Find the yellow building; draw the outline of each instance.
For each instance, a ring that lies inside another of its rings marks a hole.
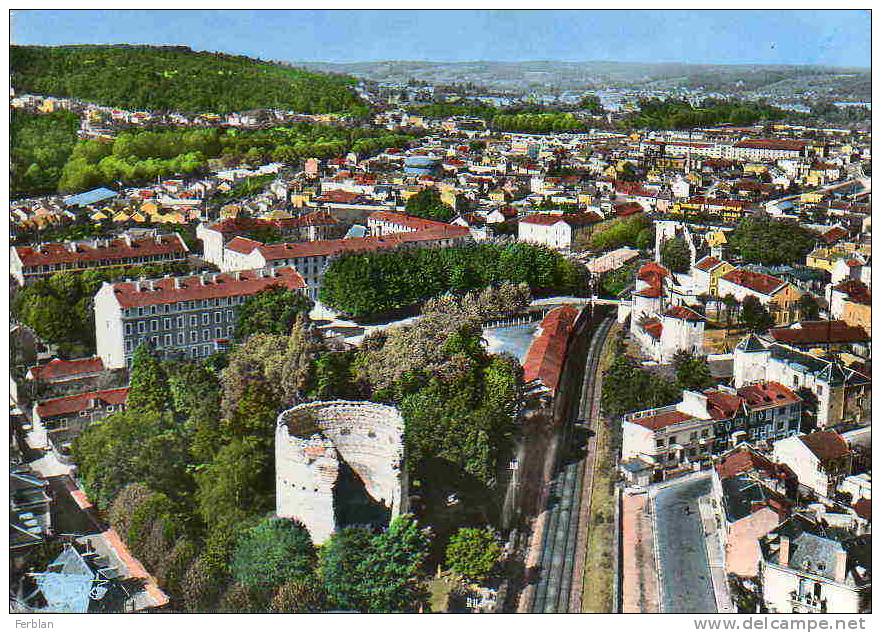
[[[583,205],[587,206],[592,204],[593,200],[593,196],[588,193],[579,193],[577,197],[577,201],[579,205]]]
[[[56,107],[56,102],[52,99],[45,99],[42,103],[38,108],[39,111],[45,113],[51,113],[55,111]]]
[[[151,201],[147,201],[142,204],[140,208],[142,213],[148,216],[152,216],[160,214],[160,209],[159,205],[155,202]]]
[[[779,326],[795,322],[799,319],[798,308],[798,302],[803,293],[797,289],[794,285],[787,283],[778,292],[773,295],[772,300],[768,303],[767,308]]]
[[[814,192],[808,192],[800,194],[800,202],[807,204],[818,204],[823,201],[824,196],[823,192],[812,191]]]
[[[112,218],[112,220],[117,223],[123,223],[129,221],[130,217],[128,214],[122,211],[118,211]]]
[[[852,326],[862,326],[871,337],[871,305],[846,300],[842,303],[843,307],[841,318]]]
[[[748,163],[744,165],[743,170],[744,174],[751,174],[760,175],[768,172],[768,166],[764,164],[754,163]]]
[[[709,272],[709,294],[714,297],[718,296],[718,283],[720,278],[735,268],[734,265],[726,261],[722,261],[721,264]]]

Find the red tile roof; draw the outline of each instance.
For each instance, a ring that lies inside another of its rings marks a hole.
[[[227,249],[243,254],[250,254],[256,247],[263,246],[261,242],[240,236],[235,236],[226,246]]]
[[[708,272],[714,269],[718,266],[723,263],[722,260],[712,256],[706,256],[695,263],[695,268]]]
[[[801,398],[788,388],[778,382],[770,381],[769,382],[759,383],[744,386],[738,389],[738,394],[743,400],[746,406],[752,410],[758,410],[785,406],[801,402]]]
[[[128,393],[128,387],[116,389],[97,391],[46,400],[37,404],[36,410],[39,417],[45,419],[62,415],[68,415],[91,409],[95,401],[112,405],[125,404]]]
[[[578,309],[570,305],[564,305],[547,313],[540,325],[540,331],[533,341],[529,348],[523,365],[525,382],[539,381],[554,394],[559,384],[570,336],[579,313]]]
[[[783,286],[787,283],[778,278],[768,275],[742,269],[735,269],[722,276],[722,279],[746,288],[760,294],[771,296]]]
[[[697,196],[689,199],[688,203],[708,206],[713,207],[741,209],[747,206],[748,202],[740,200],[722,199],[706,198],[702,196]]]
[[[671,275],[670,271],[663,266],[655,262],[649,262],[640,267],[637,273],[637,278],[644,281],[652,280],[658,277],[663,278]]]
[[[726,420],[731,419],[736,416],[743,403],[742,399],[737,395],[718,390],[712,389],[703,392],[707,399],[707,409],[711,416],[715,420]]]
[[[657,414],[633,419],[629,421],[649,429],[655,431],[686,421],[693,419],[693,416],[676,410],[672,410]]]
[[[655,339],[659,340],[663,331],[663,326],[661,322],[656,318],[652,318],[645,321],[642,325],[643,330]]]
[[[804,436],[803,435],[800,439],[822,463],[828,462],[845,457],[850,454],[850,449],[846,442],[841,435],[832,431],[818,431]]]
[[[616,215],[620,217],[627,217],[644,211],[643,207],[637,202],[627,202],[614,205],[613,209]]]
[[[871,305],[871,293],[867,286],[861,282],[856,280],[847,280],[834,287],[834,290],[842,293],[846,295],[850,301],[866,305]]]
[[[364,201],[364,197],[362,194],[340,190],[331,190],[322,193],[318,199],[324,202],[342,204],[356,204]]]
[[[705,317],[694,311],[684,306],[671,306],[662,314],[667,317],[693,322],[704,321]]]
[[[853,509],[858,516],[864,520],[871,521],[871,500],[869,499],[862,498],[852,504]]]
[[[593,212],[589,212],[578,214],[559,214],[539,213],[531,214],[520,220],[520,222],[545,226],[551,226],[560,222],[564,222],[572,226],[584,226],[602,221],[602,219],[599,215]]]
[[[55,358],[45,364],[34,366],[29,368],[28,372],[33,380],[44,381],[52,381],[75,377],[80,375],[96,373],[103,371],[104,367],[102,359],[98,357],[64,360]]]
[[[166,278],[137,282],[121,282],[113,285],[114,293],[121,307],[125,308],[173,303],[183,301],[236,296],[249,296],[275,285],[283,286],[293,290],[303,289],[307,286],[298,272],[293,267],[275,268],[276,276],[260,275],[263,271],[256,270],[237,273],[227,273],[199,275],[187,277]],[[136,289],[138,282],[142,290]],[[204,285],[200,279],[205,279]],[[149,289],[151,283],[154,289]],[[176,280],[179,286],[175,287]]]
[[[127,242],[125,238],[84,242],[46,243],[38,247],[26,246],[13,246],[23,266],[33,266],[106,260],[127,260],[133,258],[170,254],[177,254],[183,257],[188,251],[186,245],[177,233],[152,237],[132,238]]]
[[[820,235],[821,239],[828,244],[832,244],[841,240],[848,236],[848,231],[843,228],[839,227],[834,227]]]
[[[271,220],[266,219],[245,217],[229,218],[212,224],[210,228],[223,234],[232,236],[262,228],[273,228],[281,230],[285,230],[309,226],[336,225],[340,222],[326,211],[314,211],[297,217],[289,218],[282,218]]]
[[[787,479],[795,476],[787,466],[775,463],[758,453],[748,446],[741,446],[726,455],[721,462],[716,465],[716,470],[722,480],[757,471],[776,479],[782,478]]]
[[[734,148],[761,149],[779,150],[802,151],[806,146],[806,142],[794,140],[770,139],[747,139],[734,144]]]
[[[869,341],[870,337],[861,326],[852,326],[842,320],[832,321],[800,321],[800,327],[771,328],[768,333],[776,341],[793,345],[807,345],[817,343],[852,343]]]

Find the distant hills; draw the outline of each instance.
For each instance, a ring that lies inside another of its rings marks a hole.
[[[159,47],[122,45],[104,46],[85,45],[53,47],[10,46],[10,65],[12,84],[16,91],[75,98],[123,109],[222,113],[262,108],[278,108],[305,113],[350,112],[363,106],[353,90],[353,81],[350,77],[331,76],[249,58],[218,53],[195,52],[186,47]]]
[[[382,61],[376,62],[340,63],[301,62],[295,65],[314,71],[343,73],[379,82],[405,83],[412,79],[434,85],[472,84],[494,90],[509,92],[592,90],[607,88],[623,88],[667,90],[678,88],[702,89],[708,92],[722,92],[746,95],[752,93],[787,97],[812,94],[816,98],[869,101],[871,97],[870,69],[851,69],[816,66],[732,65],[663,63],[531,61],[527,62],[442,62]]]

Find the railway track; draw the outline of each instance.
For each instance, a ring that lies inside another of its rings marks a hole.
[[[530,611],[534,613],[568,613],[570,604],[577,551],[582,496],[585,486],[591,487],[596,451],[591,449],[582,456],[565,464],[552,483],[546,528],[543,536],[541,556],[539,560],[539,576]],[[587,352],[584,377],[577,417],[586,421],[589,430],[593,424],[593,404],[597,397],[595,376],[599,363],[603,344],[614,321],[614,317],[608,317],[601,322],[594,332]],[[578,448],[570,445],[567,449]]]

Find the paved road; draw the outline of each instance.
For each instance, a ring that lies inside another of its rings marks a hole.
[[[661,587],[661,611],[667,613],[716,613],[717,609],[705,545],[698,498],[711,492],[711,480],[707,472],[698,476],[689,476],[681,481],[665,484],[658,490],[654,498],[655,528]]]

